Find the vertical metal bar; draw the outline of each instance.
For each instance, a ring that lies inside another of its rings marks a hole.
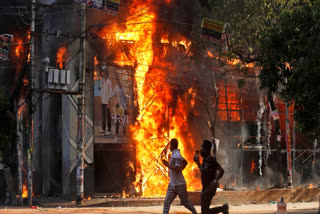
[[[242,99],[240,96],[240,117],[241,139],[241,143],[240,160],[240,186],[243,187],[243,159],[244,159],[243,156],[243,125],[244,117],[243,112]]]
[[[296,132],[295,134],[296,123],[294,119],[293,124],[293,161],[292,165],[293,164],[292,168],[293,170],[291,171],[294,171],[296,167],[295,168],[296,163],[295,165],[296,161]],[[293,177],[293,174],[292,175]]]
[[[225,92],[225,101],[226,111],[228,122],[230,121],[230,118],[228,105],[228,101],[227,86],[227,82],[226,78],[224,82]]]
[[[315,179],[316,179],[316,153],[317,139],[315,139],[313,143],[313,155],[312,170],[312,178]]]
[[[288,175],[288,179],[287,184],[288,182],[288,187],[292,187],[292,176],[291,153],[291,143],[290,128],[290,124],[288,110],[288,103],[286,103],[286,136],[287,158],[287,165]]]

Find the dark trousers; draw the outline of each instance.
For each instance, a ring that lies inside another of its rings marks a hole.
[[[118,120],[116,123],[116,134],[120,134],[119,133],[120,122]],[[123,135],[126,136],[126,127],[127,126],[123,125]]]
[[[104,132],[106,129],[106,119],[107,117],[108,125],[108,131],[112,132],[111,131],[111,117],[110,108],[107,107],[107,104],[102,104],[102,128]]]
[[[170,207],[173,201],[176,197],[178,194],[180,199],[182,205],[183,205],[194,214],[196,214],[197,213],[193,205],[188,199],[188,195],[186,187],[186,185],[183,185],[171,186],[169,183],[166,196],[164,203],[164,205],[163,214],[168,214],[170,209]]]
[[[201,194],[201,213],[204,214],[216,214],[221,212],[221,213],[223,212],[223,208],[222,206],[213,208],[210,209],[210,206],[212,198],[215,196],[217,187],[214,190],[210,192],[208,191],[203,191]]]
[[[116,126],[116,134],[120,134],[119,133],[120,122],[119,119],[117,119]],[[123,135],[126,136],[126,125],[123,125]],[[117,117],[120,117],[118,114]]]

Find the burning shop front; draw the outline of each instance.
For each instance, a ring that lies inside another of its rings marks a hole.
[[[282,138],[277,144],[276,126],[269,103],[268,92],[260,89],[259,74],[259,67],[236,60],[229,61],[221,58],[216,50],[199,39],[200,17],[181,23],[169,23],[176,19],[179,11],[191,17],[198,11],[205,12],[199,4],[192,8],[187,4],[180,8],[177,1],[167,1],[157,4],[151,2],[129,1],[124,3],[119,12],[120,16],[103,21],[92,35],[92,41],[97,40],[95,64],[94,116],[95,170],[96,192],[123,192],[123,195],[164,196],[169,181],[167,169],[162,165],[161,159],[169,157],[168,143],[171,138],[178,138],[180,150],[189,163],[184,172],[189,191],[199,191],[201,187],[199,172],[193,160],[194,151],[198,150],[203,139],[211,139],[212,135],[219,140],[218,157],[226,172],[221,182],[220,188],[237,190],[252,189],[266,189],[287,186],[287,161],[286,136],[284,130],[287,130],[285,122],[288,117],[291,138],[296,141],[290,145],[305,148],[313,142],[294,131],[293,110],[291,106],[286,117],[285,104],[277,97],[272,97],[279,113]],[[108,123],[102,117],[101,83],[105,77],[105,73],[109,73],[109,79],[113,89],[120,90],[126,107],[121,106],[114,95],[110,102],[111,128],[111,135],[107,134]],[[308,162],[308,151],[293,150],[293,165],[298,167],[292,169],[300,173],[303,167],[299,164]],[[309,177],[313,172],[309,171],[301,181],[294,176],[294,186],[299,186],[313,181]],[[281,164],[277,163],[278,157],[276,147],[280,147]],[[120,111],[120,117],[118,122],[116,113]],[[313,154],[316,161],[317,156],[309,151],[309,155]],[[121,17],[125,13],[129,17]],[[115,123],[119,123],[119,131]],[[123,110],[118,111],[119,105]]]
[[[87,14],[88,34],[86,100],[85,157],[85,191],[91,188],[97,193],[108,194],[115,194],[119,196],[144,196],[149,197],[164,196],[169,180],[167,168],[162,165],[161,158],[169,159],[168,143],[171,138],[178,138],[180,151],[189,163],[183,172],[187,182],[188,191],[201,191],[200,173],[193,160],[194,152],[198,150],[203,139],[211,139],[212,135],[219,140],[218,158],[226,172],[221,182],[220,189],[266,189],[274,187],[279,184],[279,178],[284,186],[286,182],[286,157],[285,135],[282,130],[281,150],[282,166],[278,168],[276,152],[275,127],[267,91],[260,90],[259,76],[259,68],[251,64],[244,64],[238,60],[229,61],[221,58],[212,44],[207,44],[199,38],[201,17],[196,18],[198,13],[207,14],[200,4],[192,5],[188,3],[182,5],[177,1],[166,1],[159,3],[132,0],[122,1],[118,16],[105,16],[104,12],[94,9],[88,9]],[[64,173],[70,175],[64,182],[66,192],[75,189],[75,148],[69,136],[75,136],[76,106],[76,96],[64,96],[61,110],[68,115],[67,124],[72,131],[63,131],[65,145],[69,145],[69,151],[64,148],[65,158],[63,159]],[[292,131],[294,127],[293,112],[291,107],[289,114],[291,140],[296,138],[296,144],[302,148],[310,144],[309,140]],[[310,181],[305,170],[308,160],[308,155],[306,151],[297,160],[298,170],[305,172],[304,181],[293,181],[299,185]],[[273,97],[280,116],[280,129],[286,130],[284,121],[286,117],[284,105],[279,98]],[[78,43],[75,41],[68,45],[67,51],[71,57],[76,53]],[[70,70],[77,71],[76,66],[69,62]],[[180,18],[186,22],[171,22]],[[243,69],[247,72],[239,72],[239,67]],[[305,162],[302,167],[298,161]]]

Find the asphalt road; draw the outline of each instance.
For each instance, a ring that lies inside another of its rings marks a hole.
[[[28,208],[24,208],[0,207],[0,213],[9,214],[54,214],[58,213],[79,214],[103,214],[107,213],[122,214],[162,214],[162,206],[151,206],[149,207],[116,207],[94,208],[63,208],[65,207],[49,208],[35,207],[34,209]],[[276,204],[261,204],[259,205],[250,205],[230,206],[229,214],[259,214],[257,213],[266,214],[273,214],[277,213],[277,208]],[[287,208],[287,214],[318,214],[319,203],[315,202],[307,203],[302,203],[288,203]],[[191,213],[182,206],[172,206],[170,212],[172,214],[184,214]],[[197,211],[200,213],[200,206],[196,206]]]

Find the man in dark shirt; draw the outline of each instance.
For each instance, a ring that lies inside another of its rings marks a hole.
[[[203,158],[202,164],[200,164],[199,156],[196,153],[194,160],[197,164],[200,170],[201,174],[201,179],[203,188],[201,194],[201,214],[214,214],[222,212],[222,213],[227,214],[229,213],[228,209],[228,205],[227,203],[222,206],[213,208],[210,209],[211,200],[215,196],[217,187],[218,187],[218,183],[219,179],[224,175],[224,171],[220,164],[216,161],[215,152],[215,144],[212,144],[209,140],[204,140],[201,146],[200,154]],[[214,156],[210,156],[210,152],[213,146],[213,152]]]

